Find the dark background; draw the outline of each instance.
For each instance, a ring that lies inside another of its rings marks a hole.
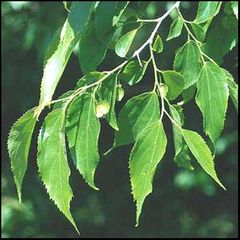
[[[168,140],[167,152],[154,177],[154,191],[145,201],[139,227],[135,229],[135,206],[131,195],[128,171],[128,157],[132,146],[122,147],[117,149],[101,160],[96,174],[96,182],[101,190],[95,191],[89,188],[75,169],[70,158],[69,163],[72,172],[70,182],[74,192],[74,198],[71,205],[72,212],[81,233],[81,237],[221,237],[238,237],[238,231],[238,180],[238,153],[237,114],[230,100],[224,130],[216,145],[216,168],[219,176],[227,189],[226,193],[196,164],[193,172],[177,167],[173,161],[174,151],[172,137],[172,131],[168,119],[164,119]],[[42,119],[38,123],[33,137],[28,169],[23,186],[23,204],[19,204],[10,168],[6,145],[8,133],[13,122],[29,109],[38,104],[44,53],[56,29],[63,24],[66,14],[61,2],[2,2],[2,42],[1,46],[2,54],[2,98],[1,105],[2,109],[1,126],[2,169],[1,186],[2,193],[1,220],[2,238],[13,237],[79,237],[71,226],[49,198],[37,173],[36,160],[36,139]],[[76,82],[82,75],[79,66],[77,56],[73,54],[68,64],[55,94],[55,99],[62,93],[74,87]],[[175,51],[184,43],[186,36],[168,42],[164,40],[165,50],[158,58],[158,65],[160,69],[171,69]],[[186,123],[187,128],[197,131],[203,136],[202,127],[202,117],[196,105],[192,102],[185,105]],[[125,87],[126,94],[122,103],[118,103],[117,110],[131,97],[152,88],[153,84],[153,75],[150,67],[144,80],[135,86],[130,88]],[[169,2],[141,3],[132,2],[132,7],[144,10],[147,18],[154,18],[163,15]],[[113,131],[103,119],[99,148],[102,153],[110,147],[113,140]],[[224,59],[223,65],[237,78],[237,46]],[[197,3],[191,2],[181,2],[181,8],[186,19],[193,20],[196,13]],[[115,56],[114,52],[109,51],[106,58],[99,68],[101,70],[109,70],[121,60]],[[171,21],[171,17],[164,21],[160,29],[162,35],[165,40]]]

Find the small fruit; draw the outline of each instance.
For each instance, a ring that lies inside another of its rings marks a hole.
[[[96,114],[97,118],[100,118],[104,116],[109,112],[110,108],[110,106],[108,102],[104,101],[97,103],[96,108]]]
[[[123,89],[121,84],[120,83],[117,87],[116,97],[117,101],[121,101],[124,96],[124,89]]]
[[[162,83],[160,85],[160,90],[159,88],[160,94],[162,97],[166,97],[166,96],[168,92],[168,86]]]

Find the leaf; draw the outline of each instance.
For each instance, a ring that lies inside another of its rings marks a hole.
[[[49,113],[45,119],[38,138],[38,152],[37,161],[38,165],[39,173],[49,195],[58,208],[66,217],[72,224],[78,233],[79,233],[73,218],[70,211],[70,202],[73,196],[72,190],[69,184],[70,169],[68,165],[66,154],[65,140],[64,127],[64,120],[65,116],[63,108],[59,108]]]
[[[206,42],[203,46],[203,49],[206,54],[212,58],[220,65],[223,61],[223,57],[231,50],[237,45],[238,39],[238,23],[237,19],[233,16],[224,16],[224,14],[221,18],[217,19],[214,25],[212,26],[207,35]]]
[[[183,26],[183,22],[181,18],[179,17],[175,19],[172,23],[170,27],[170,28],[167,39],[166,40],[168,41],[181,35],[182,30]]]
[[[186,103],[190,101],[195,95],[196,91],[196,84],[192,85],[188,88],[184,90],[183,90],[182,94],[183,102]]]
[[[197,12],[197,15],[194,21],[196,23],[202,23],[212,18],[217,15],[220,9],[222,3],[218,1],[200,1],[199,4]]]
[[[94,71],[89,73],[88,73],[78,80],[77,85],[76,83],[77,88],[83,87],[91,84],[95,83],[104,77],[105,77],[105,74],[101,72]]]
[[[106,39],[107,35],[111,32],[113,28],[118,22],[120,18],[127,6],[129,2],[122,2],[110,1],[108,2],[100,1],[96,10],[95,16],[95,20],[96,32],[98,39],[102,41],[106,41]]]
[[[203,139],[202,138],[199,134],[193,131],[182,129],[182,133],[183,137],[187,144],[190,150],[194,156],[205,172],[211,176],[224,190],[226,190],[222,183],[220,181],[217,175],[214,167],[214,163],[212,155],[210,150]]]
[[[236,18],[238,19],[238,1],[231,1],[231,6],[233,11]]]
[[[137,137],[141,132],[145,128],[158,120],[160,116],[159,107],[159,102],[156,93],[152,92],[148,92],[134,97],[127,101],[128,102],[124,105],[119,114],[118,121],[119,131],[115,133],[115,138],[114,147],[125,145],[134,142],[137,138]]]
[[[28,162],[28,158],[30,146],[32,135],[36,122],[36,117],[34,117],[34,110],[37,108],[32,108],[32,109],[28,111],[15,122],[11,128],[11,129],[9,133],[7,145],[8,149],[9,156],[11,161],[11,169],[13,173],[18,195],[19,200],[21,203],[21,190],[24,176],[27,168]]]
[[[69,107],[67,114],[66,132],[70,150],[71,156],[78,170],[85,180],[93,189],[98,190],[94,183],[94,174],[99,161],[98,145],[98,141],[100,130],[100,125],[99,121],[96,116],[95,111],[95,105],[93,96],[90,94],[85,94],[73,100]]]
[[[174,69],[178,72],[182,73],[184,78],[185,84],[184,89],[188,88],[189,87],[194,84],[197,80],[200,72],[200,52],[198,48],[196,43],[194,41],[190,40],[191,41],[186,42],[182,48],[178,51],[175,57],[174,64]]]
[[[194,169],[190,161],[191,159],[189,155],[189,150],[183,139],[181,131],[180,127],[179,129],[175,124],[172,124],[173,131],[173,135],[175,152],[174,160],[177,164],[179,167],[183,167],[189,169],[189,170],[193,170]],[[184,120],[182,116],[183,115],[182,111],[183,111],[181,107],[177,106],[170,105],[170,112],[173,119],[181,128],[183,124],[183,120]]]
[[[60,39],[61,32],[61,28],[59,28],[54,34],[53,38],[46,51],[44,57],[43,65],[45,66],[48,60],[54,53],[57,49]]]
[[[127,7],[129,3],[129,1],[125,1],[127,2],[117,2],[117,7],[115,13],[113,17],[112,25],[115,26],[117,24],[121,17]]]
[[[117,74],[112,74],[106,79],[102,82],[99,92],[101,97],[101,101],[105,101],[109,103],[110,107],[110,109],[106,116],[106,118],[113,129],[114,128],[115,130],[119,130],[118,125],[116,119],[115,108],[117,84]]]
[[[113,27],[112,22],[116,7],[116,2],[112,1],[107,2],[101,1],[100,3],[99,1],[95,14],[95,19],[96,33],[99,40],[103,41],[106,36],[111,30]]]
[[[126,56],[129,50],[135,36],[137,32],[138,28],[136,29],[135,29],[127,33],[120,38],[117,42],[115,47],[115,51],[118,56],[123,58],[124,57]]]
[[[167,70],[162,72],[163,78],[165,83],[168,87],[167,97],[169,100],[173,100],[178,96],[180,95],[184,88],[184,79],[182,75],[182,74],[179,73],[171,70]]]
[[[43,108],[50,103],[55,90],[65,68],[69,58],[75,46],[79,39],[81,31],[82,31],[88,20],[93,6],[93,2],[73,2],[71,6],[71,11],[68,16],[62,28],[59,38],[59,42],[56,48],[56,39],[53,39],[53,48],[51,49],[56,49],[48,59],[45,66],[41,83],[41,88],[39,106],[36,110],[36,115],[40,115]]]
[[[225,116],[226,112],[229,93],[228,89],[226,76],[224,70],[215,64],[208,61],[203,67],[200,74],[197,86],[196,102],[201,111],[203,115],[204,127],[205,132],[211,139],[214,144],[220,135],[224,125]]]
[[[202,26],[193,22],[192,21],[191,26],[195,36],[197,39],[198,40],[201,42],[204,42],[205,40],[206,32]]]
[[[161,37],[158,35],[153,45],[153,51],[158,52],[156,53],[161,53],[163,50],[163,43]]]
[[[237,112],[238,112],[238,85],[234,80],[233,76],[227,71],[224,69],[226,76],[229,90],[230,96],[235,107]]]
[[[83,31],[82,36],[79,43],[79,62],[83,73],[88,73],[92,71],[95,71],[100,63],[101,63],[105,56],[107,48],[107,44],[98,40],[96,35],[94,23],[90,23]]]
[[[143,203],[145,199],[152,191],[152,183],[155,172],[158,164],[163,157],[166,149],[167,144],[167,140],[162,123],[159,120],[143,130],[139,135],[135,144],[131,152],[129,161],[130,177],[133,197],[136,202],[137,213],[136,214],[136,227],[139,223],[139,217],[141,213]]]
[[[122,73],[119,74],[119,78],[130,85],[131,86],[141,81],[142,80],[148,66],[148,62],[144,62],[143,65],[144,66],[140,66],[138,61],[134,60],[132,60],[126,65]]]

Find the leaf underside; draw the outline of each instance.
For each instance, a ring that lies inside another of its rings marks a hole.
[[[34,112],[36,108],[32,108],[23,115],[15,122],[11,128],[8,138],[7,147],[8,145],[8,151],[11,162],[11,168],[13,173],[18,195],[19,200],[21,203],[21,190],[24,176],[27,168],[29,151],[31,142],[32,135],[36,122],[36,117],[34,116]]]

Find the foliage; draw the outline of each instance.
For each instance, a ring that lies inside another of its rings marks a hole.
[[[115,136],[113,148],[130,143],[134,143],[129,160],[129,170],[133,196],[137,206],[136,225],[140,214],[145,197],[152,192],[152,181],[158,164],[164,155],[167,144],[167,137],[164,130],[163,121],[163,116],[167,116],[173,127],[175,150],[175,160],[178,165],[193,169],[189,160],[190,151],[206,173],[210,175],[220,186],[224,188],[217,176],[214,166],[212,153],[202,137],[195,132],[185,129],[183,121],[182,100],[186,91],[193,87],[197,88],[196,102],[203,116],[204,130],[214,145],[223,130],[229,94],[237,108],[237,86],[230,73],[218,65],[218,48],[214,54],[208,52],[216,27],[211,27],[217,14],[221,14],[221,18],[231,17],[232,21],[228,29],[232,32],[236,31],[236,5],[230,4],[232,11],[225,11],[229,4],[221,4],[221,2],[200,2],[194,22],[184,19],[180,10],[181,6],[178,1],[160,18],[148,20],[139,18],[138,13],[131,4],[118,2],[107,3],[73,2],[71,6],[66,20],[62,28],[55,36],[45,56],[44,70],[41,86],[39,106],[26,113],[13,125],[9,135],[8,148],[15,180],[20,200],[22,182],[27,166],[27,161],[31,137],[36,121],[44,108],[53,104],[53,109],[45,119],[38,137],[38,155],[37,160],[40,175],[50,197],[61,211],[76,228],[75,223],[70,212],[70,201],[73,195],[69,182],[70,171],[67,160],[65,138],[66,134],[69,148],[76,167],[85,180],[92,188],[97,189],[93,179],[99,160],[98,148],[97,144],[100,130],[100,123],[99,118],[105,118],[109,124],[115,131]],[[164,42],[157,32],[162,23],[172,12],[176,12],[176,17],[173,21],[169,31],[168,41],[183,34],[187,33],[187,39],[176,53],[172,70],[160,70],[157,66],[155,58],[164,51]],[[85,75],[78,81],[75,89],[57,100],[51,100],[72,52],[79,41],[79,60],[80,66]],[[124,105],[117,119],[115,109],[117,100],[122,100],[119,96],[119,89],[124,82],[131,86],[136,84],[144,79],[144,75],[151,62],[154,75],[154,81],[152,91],[133,97]],[[116,67],[109,71],[98,72],[98,66],[102,61],[107,51],[111,50],[113,45],[118,56],[126,59]],[[220,58],[236,45],[236,35],[232,34],[227,42],[223,41],[225,51],[219,53]],[[146,60],[142,60],[140,55],[149,47],[149,55]],[[152,32],[143,34],[141,30],[145,27],[149,27]],[[150,25],[155,23],[155,27],[151,29]],[[68,9],[65,1],[64,6]],[[111,11],[106,14],[110,7]],[[194,97],[192,93],[190,99]]]

